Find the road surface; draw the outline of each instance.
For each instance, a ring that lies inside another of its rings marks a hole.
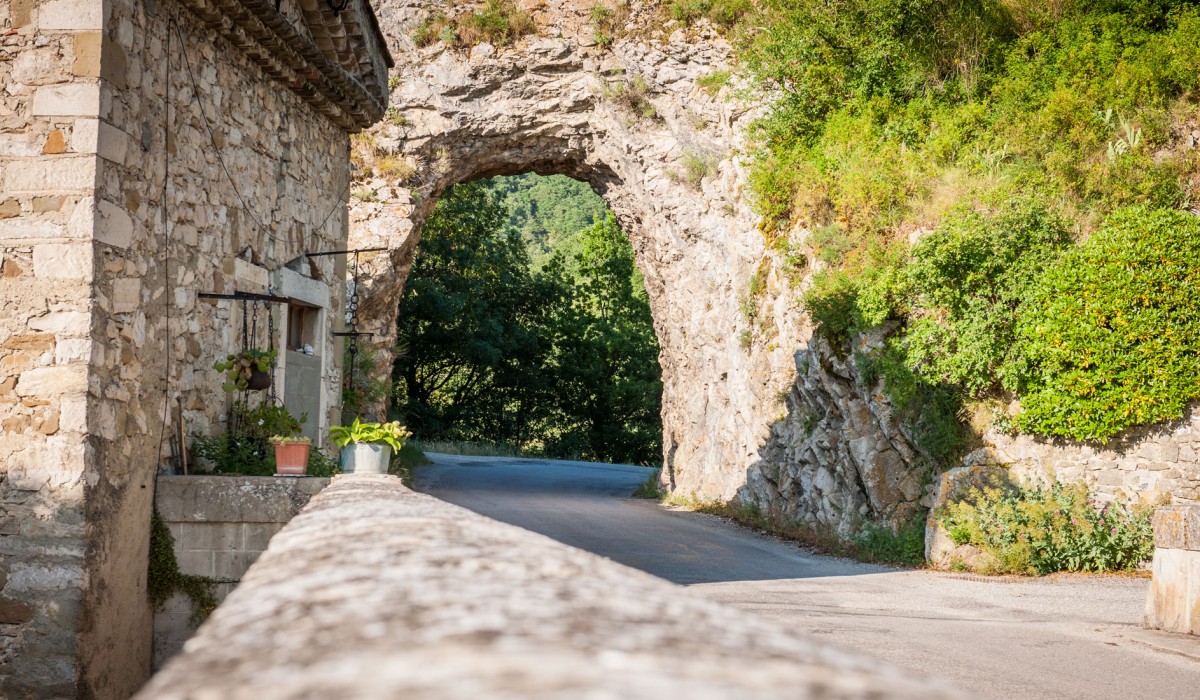
[[[496,519],[514,524],[691,588],[696,592],[797,629],[837,647],[862,653],[955,685],[974,697],[1002,699],[1029,698],[1200,698],[1200,640],[1140,629],[1147,580],[1117,577],[1062,576],[1039,579],[997,579],[923,571],[899,570],[815,555],[790,544],[732,525],[712,516],[664,508],[656,503],[627,497],[651,470],[635,467],[540,460],[430,455],[435,464],[417,470],[416,489]]]

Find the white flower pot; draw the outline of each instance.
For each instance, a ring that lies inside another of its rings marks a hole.
[[[391,456],[391,447],[385,444],[353,443],[342,448],[341,455],[342,466],[344,473],[364,473],[387,474]]]

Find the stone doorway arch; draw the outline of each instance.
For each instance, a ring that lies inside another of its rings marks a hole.
[[[557,36],[533,36],[503,50],[482,43],[467,52],[433,46],[418,50],[405,33],[422,15],[405,5],[381,8],[381,21],[400,69],[394,80],[388,118],[359,139],[377,152],[400,159],[414,174],[402,181],[363,172],[351,196],[350,248],[388,247],[389,253],[363,257],[359,316],[386,361],[394,344],[396,308],[420,238],[421,225],[446,187],[464,181],[518,173],[563,174],[589,183],[605,200],[630,239],[649,294],[663,373],[664,480],[674,489],[706,498],[731,498],[744,484],[774,421],[784,410],[782,397],[795,376],[794,352],[804,332],[784,300],[747,313],[750,279],[768,266],[764,240],[742,195],[745,179],[740,160],[746,113],[697,87],[696,80],[725,65],[729,48],[714,35],[669,37],[658,41],[622,41],[605,49],[588,40],[589,27],[569,8],[548,8],[558,22]]]

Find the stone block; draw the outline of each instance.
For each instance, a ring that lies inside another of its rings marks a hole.
[[[0,221],[0,240],[11,241],[49,239],[56,239],[62,237],[64,230],[63,226],[48,220],[20,217]]]
[[[64,197],[59,194],[54,196],[34,197],[32,201],[32,209],[33,213],[48,213],[60,211],[64,202]]]
[[[179,533],[179,538],[176,543],[177,548],[183,550],[208,551],[218,551],[237,550],[242,547],[243,540],[241,523],[216,522],[195,523],[189,522],[178,523]]]
[[[67,279],[89,281],[93,278],[93,258],[91,246],[84,244],[52,244],[48,243],[34,246],[34,273],[36,277],[50,279]]]
[[[38,194],[47,194],[59,192],[89,192],[94,188],[96,175],[96,162],[93,156],[76,156],[23,162],[19,168],[8,168],[5,172],[5,189],[10,193],[28,192]]]
[[[23,624],[32,619],[34,612],[33,608],[26,604],[3,597],[0,597],[0,624]]]
[[[106,200],[97,200],[97,207],[99,218],[94,233],[96,240],[125,250],[132,243],[134,226],[131,218],[121,207]]]
[[[96,119],[76,119],[72,128],[71,145],[71,150],[77,153],[96,153],[98,142],[99,127],[100,121]]]
[[[281,479],[270,477],[197,476],[165,476],[158,479],[155,502],[164,519],[171,522],[286,523],[306,505],[314,491],[318,491],[329,483],[329,479],[313,478]]]
[[[219,551],[213,553],[215,577],[219,579],[232,580],[240,580],[253,563],[257,560],[261,552],[255,551]]]
[[[60,396],[66,394],[81,394],[87,392],[87,379],[84,364],[73,365],[41,367],[24,372],[19,376],[16,388],[17,394],[23,397],[41,397],[46,398]]]
[[[32,10],[35,4],[35,0],[11,0],[10,9],[11,24],[14,29],[19,29],[28,25],[32,20]]]
[[[1159,548],[1185,550],[1200,550],[1200,506],[1179,505],[1162,507],[1155,511],[1152,522],[1154,534],[1155,546]]]
[[[55,364],[62,365],[76,362],[83,363],[89,361],[91,354],[92,340],[85,338],[63,339],[56,343],[54,348]]]
[[[74,34],[73,38],[74,60],[72,67],[72,72],[75,76],[98,78],[101,73],[102,34],[98,31],[87,31]]]
[[[34,116],[77,116],[82,117],[99,116],[100,108],[100,86],[96,83],[85,83],[81,82],[62,85],[44,86],[36,89],[32,102],[32,112]]]
[[[19,201],[15,199],[8,199],[0,203],[0,219],[5,219],[19,216],[21,213],[21,206]]]
[[[88,312],[58,311],[48,313],[29,320],[28,325],[31,330],[53,333],[57,336],[74,335],[86,335],[90,333],[91,316]]]
[[[124,131],[104,121],[99,121],[97,128],[96,152],[101,157],[116,164],[125,164],[129,150],[130,138]]]
[[[73,30],[103,30],[103,11],[104,3],[91,1],[83,2],[76,0],[51,0],[40,6],[38,16],[38,25],[40,29]]]
[[[271,538],[282,528],[282,524],[268,523],[244,523],[243,528],[243,550],[260,552],[266,550]]]
[[[132,312],[138,309],[141,303],[141,280],[137,278],[120,278],[113,281],[112,304],[112,313],[125,313]]]
[[[46,155],[55,155],[63,153],[66,149],[65,139],[61,130],[54,130],[49,135],[43,145],[42,149],[42,153]]]
[[[1191,568],[1189,559],[1200,557],[1200,553],[1190,552],[1183,550],[1158,548],[1155,552],[1152,565],[1152,579],[1147,598],[1145,624],[1152,628],[1182,633],[1186,633],[1190,630],[1191,610],[1195,603],[1192,597],[1195,592],[1190,581]]]
[[[176,553],[177,564],[181,573],[202,576],[214,577],[215,573],[214,558],[215,553],[211,551],[203,551],[181,550],[177,548]]]

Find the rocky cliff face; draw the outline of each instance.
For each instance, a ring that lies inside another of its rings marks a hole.
[[[729,66],[729,47],[712,28],[666,22],[653,5],[634,2],[610,46],[597,45],[588,3],[551,3],[532,9],[537,31],[504,48],[484,43],[468,48],[413,44],[412,33],[433,12],[470,11],[418,0],[380,0],[376,8],[397,63],[388,118],[355,143],[366,158],[352,197],[351,247],[387,247],[388,253],[363,255],[359,292],[361,330],[372,331],[385,361],[394,336],[396,306],[416,250],[422,223],[445,187],[472,179],[525,172],[562,173],[587,182],[606,199],[634,246],[648,290],[660,344],[663,375],[664,480],[674,491],[706,498],[741,498],[804,523],[848,533],[867,520],[899,525],[931,504],[928,464],[876,384],[865,381],[855,363],[815,340],[797,302],[807,280],[786,274],[779,250],[805,250],[806,231],[791,231],[785,247],[768,246],[745,194],[746,128],[765,99],[734,100],[730,86],[710,94],[697,81]],[[1079,446],[1065,447],[991,434],[973,459],[1036,465],[1034,471],[1087,481],[1108,497],[1134,498],[1164,493],[1191,499],[1198,476],[1194,467],[1148,456],[1162,442],[1179,441],[1158,431],[1118,453]],[[865,337],[857,342],[877,345],[881,338]]]

